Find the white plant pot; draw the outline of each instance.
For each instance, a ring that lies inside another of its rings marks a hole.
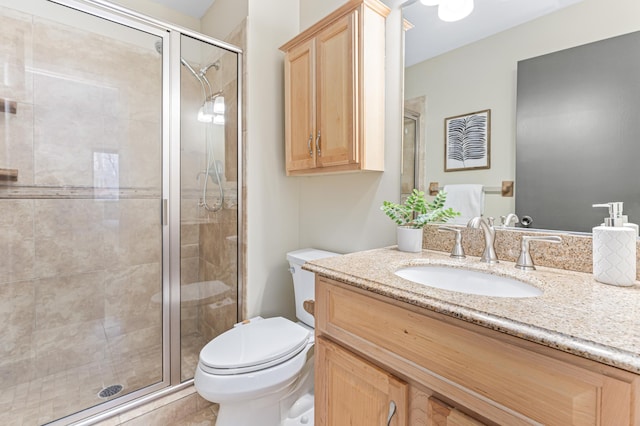
[[[423,229],[421,228],[417,229],[404,227],[397,227],[397,243],[399,251],[416,253],[422,251]]]

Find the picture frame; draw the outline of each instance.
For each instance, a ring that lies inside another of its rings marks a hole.
[[[491,147],[490,141],[491,131],[491,110],[487,109],[470,113],[444,118],[445,141],[444,160],[445,172],[485,169],[490,169]]]

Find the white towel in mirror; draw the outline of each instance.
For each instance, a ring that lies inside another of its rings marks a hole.
[[[471,218],[483,215],[484,208],[484,196],[483,185],[473,184],[456,184],[454,185],[445,185],[443,189],[447,194],[445,205],[446,208],[451,208],[461,213],[461,215],[450,220],[449,223],[460,224],[466,225]]]

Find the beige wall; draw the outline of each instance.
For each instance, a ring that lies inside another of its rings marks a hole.
[[[453,183],[481,183],[487,186],[499,186],[502,180],[515,180],[515,118],[517,61],[576,46],[629,32],[640,30],[640,3],[636,0],[613,0],[605,2],[597,0],[587,0],[560,11],[416,65],[406,69],[406,99],[426,95],[426,182],[437,181],[442,184]],[[491,170],[444,173],[443,169],[444,149],[444,118],[485,109],[492,109],[491,144]],[[487,194],[485,216],[498,216],[514,210],[514,199]]]
[[[298,0],[282,0],[266,2],[262,0],[249,0],[246,67],[247,106],[246,175],[247,197],[247,260],[248,264],[246,301],[248,316],[260,314],[265,316],[284,315],[292,318],[294,314],[293,292],[291,276],[287,268],[285,253],[299,247],[299,234],[298,181],[285,177],[284,166],[284,152],[283,55],[277,48],[298,33]]]
[[[299,0],[300,6],[299,16],[300,22],[299,30],[301,31],[309,27],[325,16],[331,13],[331,12],[347,2],[346,0]]]
[[[199,19],[186,15],[160,4],[147,0],[109,0],[112,2],[135,11],[163,21],[168,22],[196,31],[200,31],[201,24]]]
[[[248,16],[248,0],[215,0],[213,4],[201,19],[201,31],[205,34],[224,41],[228,35]]]

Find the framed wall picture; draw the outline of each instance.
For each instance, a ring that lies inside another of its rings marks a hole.
[[[445,172],[454,171],[485,169],[490,169],[490,117],[491,109],[445,118]]]

